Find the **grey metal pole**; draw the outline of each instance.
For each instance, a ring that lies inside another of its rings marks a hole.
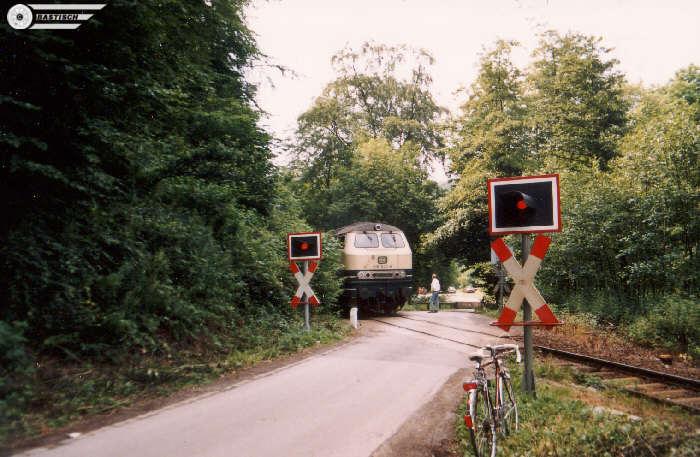
[[[497,265],[498,277],[498,292],[497,303],[499,311],[503,311],[503,296],[505,292],[505,275],[503,269],[502,263],[499,262]]]
[[[533,341],[532,326],[524,325],[524,351],[525,355],[524,360],[523,385],[523,389],[526,394],[536,397],[534,370]],[[525,264],[531,247],[531,241],[528,234],[522,234],[522,263]],[[523,302],[523,320],[527,322],[532,320],[532,310],[530,305],[526,299]]]
[[[304,304],[304,311],[305,321],[304,328],[307,332],[311,330],[310,326],[310,322],[309,297],[304,292],[302,296],[302,301]],[[305,275],[308,270],[308,261],[302,261],[302,275],[306,276]]]

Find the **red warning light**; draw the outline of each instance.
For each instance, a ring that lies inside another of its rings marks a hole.
[[[528,206],[525,200],[523,200],[525,199],[518,201],[516,205],[519,210],[523,210],[527,209]]]
[[[321,234],[317,232],[305,233],[292,233],[288,234],[287,247],[289,262],[297,261],[316,260],[320,260],[321,256]]]

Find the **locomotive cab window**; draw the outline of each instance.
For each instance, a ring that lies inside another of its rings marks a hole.
[[[381,240],[383,248],[403,248],[405,245],[403,239],[400,234],[389,233],[381,234]]]
[[[355,239],[354,246],[357,248],[375,248],[379,247],[379,241],[376,233],[358,233],[355,235]]]

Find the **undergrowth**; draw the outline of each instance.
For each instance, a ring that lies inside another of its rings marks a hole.
[[[577,294],[569,296],[559,305],[554,305],[555,313],[566,312],[569,319],[583,320],[591,326],[612,329],[641,345],[686,353],[696,360],[700,360],[700,308],[697,297],[673,294],[667,295],[652,295],[639,298],[624,297],[616,294],[601,293]]]

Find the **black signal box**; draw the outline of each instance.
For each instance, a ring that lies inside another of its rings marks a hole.
[[[290,261],[320,260],[322,255],[321,236],[320,232],[313,232],[311,233],[298,233],[288,234],[288,257]]]
[[[556,232],[561,230],[561,223],[559,193],[559,175],[546,175],[544,176],[533,176],[489,179],[488,183],[489,203],[489,233],[493,235],[500,235],[512,233],[531,233]]]

